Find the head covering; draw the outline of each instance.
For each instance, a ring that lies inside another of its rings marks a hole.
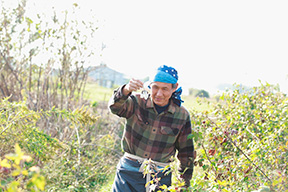
[[[153,81],[156,82],[160,82],[167,83],[176,84],[178,80],[178,74],[177,70],[172,67],[169,67],[165,65],[160,66],[157,70],[157,72],[155,76]]]
[[[180,107],[182,102],[184,102],[181,98],[182,91],[182,87],[179,87],[172,95],[171,97],[174,103]]]
[[[156,82],[160,82],[167,83],[176,84],[178,80],[178,73],[176,69],[175,68],[164,65],[163,65],[159,67],[153,81]],[[171,97],[172,101],[180,107],[182,102],[184,102],[185,101],[181,100],[182,88],[180,87],[173,93]]]

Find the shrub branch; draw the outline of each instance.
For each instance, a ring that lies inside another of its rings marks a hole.
[[[241,150],[231,138],[228,134],[225,134],[225,135],[232,144],[246,157],[251,164],[265,176],[267,180],[269,180],[270,183],[272,183],[272,182],[269,177],[265,174],[263,170],[258,167],[260,166],[258,166],[245,154],[243,150]],[[214,121],[212,121],[208,116],[207,118],[219,129],[220,129]],[[206,151],[205,152],[206,154]]]

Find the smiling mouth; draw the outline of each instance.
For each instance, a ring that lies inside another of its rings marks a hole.
[[[161,98],[155,98],[155,101],[160,101],[164,99]]]

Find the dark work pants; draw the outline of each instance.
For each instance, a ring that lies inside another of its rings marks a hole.
[[[126,158],[122,157],[119,162],[117,166],[117,169],[115,178],[112,189],[113,192],[145,192],[146,190],[145,186],[146,182],[146,177],[142,177],[144,176],[142,172],[138,172],[141,165],[140,163],[130,160]],[[167,174],[161,172],[157,174],[157,177],[161,177],[160,184],[160,186],[164,185],[164,184],[169,187],[171,184],[171,173]]]

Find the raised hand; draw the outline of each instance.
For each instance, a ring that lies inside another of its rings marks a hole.
[[[136,91],[142,88],[143,88],[143,82],[137,79],[132,78],[129,82],[128,85],[127,83],[123,89],[123,93],[124,95],[128,95],[130,93],[134,91]]]

